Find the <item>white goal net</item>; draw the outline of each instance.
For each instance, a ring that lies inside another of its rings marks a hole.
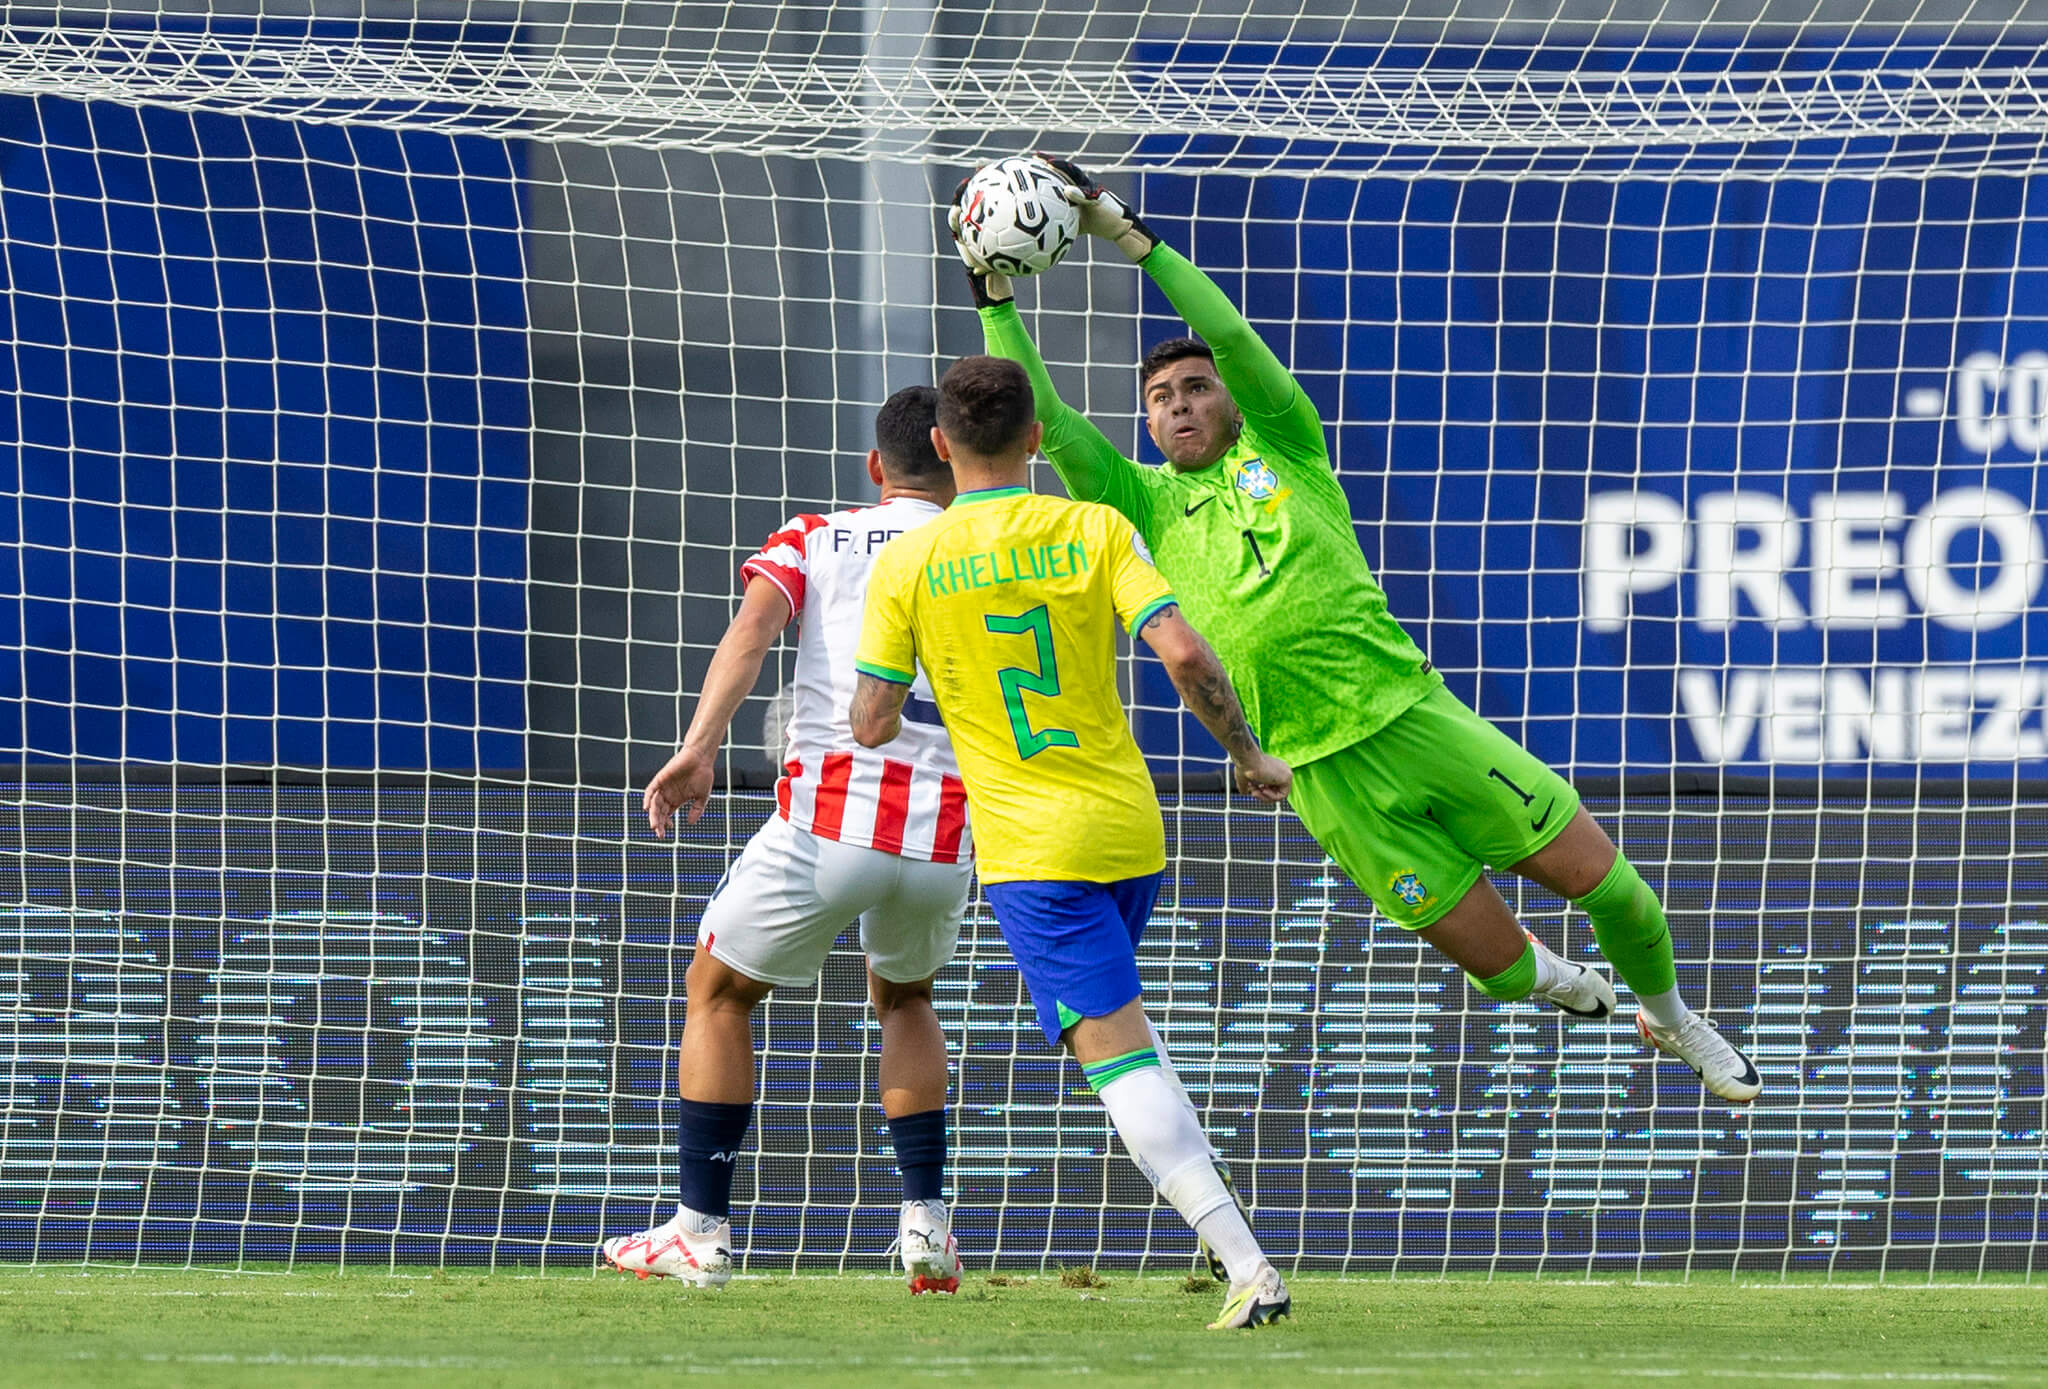
[[[1643,1051],[1626,1008],[1606,1025],[1491,1002],[1373,910],[1291,817],[1223,797],[1217,758],[1153,665],[1129,666],[1137,732],[1159,776],[1173,862],[1142,958],[1148,1002],[1273,1251],[1295,1267],[1343,1270],[2033,1272],[2047,1215],[2048,507],[2048,10],[2031,4],[1612,5],[1073,3],[238,5],[0,5],[0,1105],[0,1259],[588,1265],[598,1235],[640,1228],[674,1199],[674,1053],[698,911],[771,802],[772,677],[740,716],[714,812],[677,842],[646,833],[636,790],[669,753],[735,600],[735,568],[785,516],[863,500],[874,407],[981,343],[938,208],[974,162],[1041,146],[1080,157],[1230,292],[1309,390],[1390,605],[1466,701],[1570,776],[1668,905],[1684,990],[1757,1058],[1766,1095],[1737,1112]],[[955,1054],[955,1227],[973,1264],[1187,1266],[1194,1249],[1032,1027],[994,923],[978,907],[936,999]],[[750,1270],[882,1268],[896,1208],[859,957],[842,948],[815,989],[778,991],[759,1022],[761,1106],[735,1197],[739,1252]],[[1134,363],[1177,324],[1136,270],[1085,250],[1019,294],[1064,396],[1139,458]],[[1536,934],[1575,956],[1593,948],[1582,917],[1502,882]]]

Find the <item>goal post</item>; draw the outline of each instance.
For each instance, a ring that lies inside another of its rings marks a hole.
[[[0,14],[0,1231],[0,1258],[58,1262],[590,1265],[599,1234],[643,1227],[674,1199],[674,1055],[697,913],[765,815],[786,646],[734,727],[723,795],[693,832],[656,842],[637,819],[637,787],[670,750],[733,604],[736,566],[786,515],[864,500],[873,412],[885,394],[981,344],[938,209],[975,161],[1044,146],[1083,158],[1240,302],[1320,410],[1363,547],[1400,617],[1460,696],[1571,778],[1668,905],[1685,995],[1747,1043],[1767,1093],[1732,1111],[1612,1024],[1492,1003],[1372,908],[1289,815],[1224,798],[1214,750],[1149,660],[1126,667],[1169,828],[1167,890],[1140,956],[1149,1005],[1272,1250],[1316,1271],[2033,1273],[2043,1232],[2048,845],[2048,315],[2048,74],[2022,8],[1778,24],[1769,7],[1627,28],[1571,4],[1537,28],[1452,5],[1426,23],[1400,7],[894,3],[595,7],[534,1],[431,9],[70,6]],[[955,1226],[971,1264],[1183,1268],[1194,1249],[1036,1033],[993,921],[978,903],[935,998],[955,1059]],[[751,1271],[883,1268],[897,1201],[858,952],[846,941],[815,988],[777,991],[759,1022],[761,1106],[735,1194],[738,1253]],[[1139,271],[1086,249],[1018,293],[1062,394],[1140,459],[1134,363],[1178,322]],[[1550,946],[1590,959],[1584,918],[1503,877],[1509,899]]]

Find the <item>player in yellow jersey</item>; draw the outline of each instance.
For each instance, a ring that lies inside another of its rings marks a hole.
[[[1131,524],[1108,507],[1034,495],[1027,488],[1029,458],[1040,440],[1031,382],[1021,367],[1004,359],[969,356],[942,378],[934,443],[953,468],[959,495],[945,514],[889,542],[871,569],[850,720],[854,739],[873,748],[894,739],[912,679],[922,666],[953,744],[976,830],[979,877],[1050,1041],[1070,1048],[1138,1165],[1226,1268],[1231,1291],[1215,1328],[1254,1326],[1289,1314],[1290,1297],[1214,1166],[1214,1153],[1144,1014],[1134,950],[1150,915],[1164,865],[1164,834],[1156,796],[1114,680],[1118,624],[1155,649],[1185,701],[1230,754],[1240,790],[1277,802],[1292,783],[1289,767],[1261,751],[1220,661],[1184,618]]]

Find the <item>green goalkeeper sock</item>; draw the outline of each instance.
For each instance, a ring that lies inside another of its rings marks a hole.
[[[1640,1000],[1667,994],[1676,988],[1675,960],[1667,920],[1657,897],[1626,857],[1618,853],[1615,863],[1600,884],[1576,903],[1588,915],[1601,953]]]
[[[1484,979],[1468,973],[1467,977],[1478,990],[1496,1001],[1516,1001],[1527,997],[1535,988],[1538,977],[1538,964],[1533,944],[1526,944],[1520,957],[1505,970]]]

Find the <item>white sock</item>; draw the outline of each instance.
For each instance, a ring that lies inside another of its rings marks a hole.
[[[682,1229],[691,1234],[702,1235],[713,1233],[722,1225],[726,1223],[725,1219],[697,1211],[684,1205],[679,1205],[676,1219]]]
[[[1158,1190],[1226,1263],[1234,1287],[1250,1280],[1265,1261],[1255,1239],[1214,1168],[1210,1145],[1190,1110],[1160,1067],[1144,1065],[1105,1084],[1098,1093],[1127,1149]]]
[[[1531,937],[1536,967],[1536,980],[1532,993],[1545,993],[1551,989],[1577,976],[1577,971],[1573,966],[1556,955],[1540,942]]]
[[[1213,1211],[1196,1224],[1197,1233],[1225,1265],[1232,1290],[1237,1289],[1252,1281],[1268,1262],[1236,1204],[1232,1203]]]
[[[1179,1076],[1161,1036],[1148,1017],[1147,1024],[1153,1046],[1158,1056],[1161,1069],[1199,1130],[1202,1123],[1200,1114]],[[1212,1162],[1221,1161],[1221,1153],[1202,1129],[1204,1139],[1208,1144]]]
[[[1692,1013],[1681,997],[1676,987],[1670,990],[1654,995],[1638,995],[1638,1001],[1641,1011],[1657,1026],[1668,1030],[1679,1027]]]

